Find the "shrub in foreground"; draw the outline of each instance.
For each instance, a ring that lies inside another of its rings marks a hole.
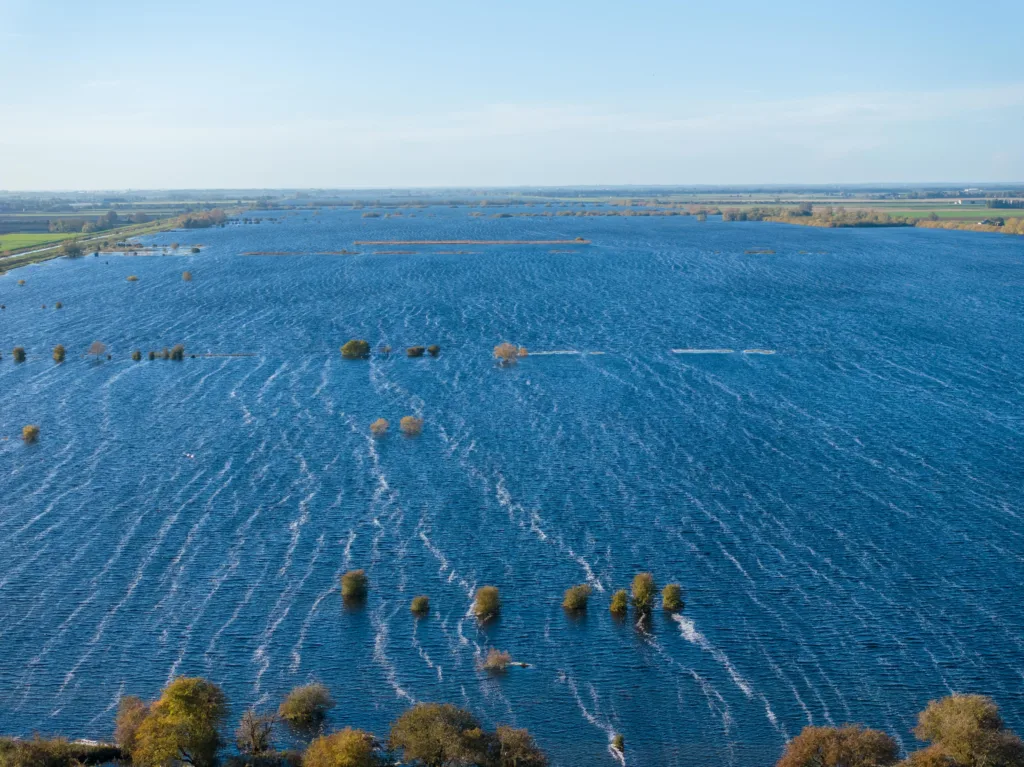
[[[519,729],[506,726],[498,726],[491,743],[492,763],[499,767],[547,767],[548,763],[546,756],[537,746],[533,738],[526,729]]]
[[[571,587],[565,591],[564,597],[562,605],[564,609],[575,612],[585,610],[587,607],[589,597],[592,591],[591,587],[587,584],[582,584]]]
[[[400,428],[405,435],[410,437],[417,436],[422,432],[423,423],[423,419],[408,415],[400,419]]]
[[[219,731],[226,717],[227,709],[226,698],[218,686],[201,678],[178,677],[165,687],[160,698],[149,707],[149,711],[137,729],[132,754],[134,764],[147,765],[167,765],[186,761],[196,767],[211,767],[216,764],[216,755],[221,743]]]
[[[411,612],[418,617],[426,616],[430,609],[429,597],[420,594],[412,599],[410,607]]]
[[[114,734],[115,742],[127,755],[131,756],[135,750],[137,733],[140,726],[145,719],[149,712],[149,706],[141,699],[135,696],[122,696],[119,701],[115,722],[115,729]]]
[[[65,362],[66,352],[65,347],[59,344],[54,347],[52,355],[55,362],[59,364]]]
[[[379,745],[373,735],[364,731],[347,728],[315,739],[306,750],[302,760],[303,767],[374,767],[387,765],[386,761],[380,752]]]
[[[43,739],[37,736],[29,740],[24,740],[9,738],[0,738],[0,764],[4,767],[80,767],[80,765],[98,765],[110,763],[120,759],[124,755],[117,747],[106,745],[93,745],[69,742],[66,738]]]
[[[368,579],[363,569],[355,569],[344,573],[341,578],[341,589],[343,598],[347,600],[362,600],[366,598],[368,590]]]
[[[477,618],[481,620],[488,620],[495,617],[500,613],[501,603],[499,591],[497,587],[493,586],[483,586],[476,591],[473,607],[473,611]]]
[[[631,588],[633,604],[637,610],[645,612],[650,610],[653,606],[656,592],[656,586],[652,573],[639,573],[634,577]]]
[[[919,717],[914,733],[919,740],[930,742],[930,746],[911,755],[909,762],[914,767],[929,767],[936,764],[1005,767],[1021,767],[1024,763],[1024,744],[1016,734],[1006,729],[995,702],[987,696],[955,694],[938,700],[931,701]]]
[[[662,591],[662,605],[664,610],[672,612],[676,612],[681,611],[684,607],[684,602],[682,596],[682,590],[680,584],[667,584]]]
[[[342,356],[347,359],[363,359],[370,357],[370,347],[368,341],[353,339],[345,343],[340,349]]]
[[[35,425],[25,425],[22,430],[22,437],[23,441],[30,444],[35,443],[38,439],[40,431],[39,427]]]
[[[370,429],[372,434],[377,437],[382,437],[386,435],[389,427],[389,422],[383,418],[379,418],[371,424]]]
[[[627,592],[624,590],[620,590],[615,592],[612,596],[610,604],[610,612],[615,615],[624,615],[627,611],[629,598]]]
[[[314,730],[320,727],[326,718],[327,712],[336,705],[329,691],[323,684],[315,682],[294,688],[281,704],[278,710],[279,717],[293,728],[302,731]]]
[[[782,756],[775,767],[885,767],[896,763],[899,751],[896,742],[886,733],[856,725],[847,725],[839,728],[806,726],[800,734],[788,743]]]

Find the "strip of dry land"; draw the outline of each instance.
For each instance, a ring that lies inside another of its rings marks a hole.
[[[396,241],[392,240],[386,241],[355,241],[353,245],[372,246],[405,246],[428,245],[468,245],[472,246],[479,245],[587,245],[591,242],[582,238],[578,238],[571,240],[412,240]]]

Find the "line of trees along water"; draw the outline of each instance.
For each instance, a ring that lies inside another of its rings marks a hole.
[[[274,712],[244,711],[230,745],[224,735],[228,714],[227,698],[217,684],[201,678],[178,677],[169,683],[155,701],[147,702],[133,695],[120,698],[113,744],[72,743],[64,739],[0,739],[0,767],[68,767],[118,763],[150,767],[214,767],[220,763],[228,767],[393,767],[400,764],[424,767],[546,767],[549,761],[527,730],[500,725],[493,731],[486,730],[472,713],[450,704],[422,703],[407,709],[391,726],[386,739],[350,726],[327,732],[326,719],[335,704],[327,687],[317,682],[294,688]],[[897,743],[888,733],[852,724],[835,727],[809,726],[787,743],[775,767],[1024,767],[1024,742],[1004,724],[996,704],[987,696],[955,694],[929,702],[912,733],[926,745],[901,760]],[[278,750],[279,728],[284,726],[303,749]],[[608,746],[622,754],[626,746],[620,735]],[[234,752],[219,759],[231,744]]]

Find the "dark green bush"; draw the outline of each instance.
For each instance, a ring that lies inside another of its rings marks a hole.
[[[340,350],[343,357],[347,359],[364,359],[370,357],[370,347],[368,341],[353,339],[345,343]]]

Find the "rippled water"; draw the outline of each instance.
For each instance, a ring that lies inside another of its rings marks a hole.
[[[223,684],[238,714],[252,701],[271,708],[295,683],[325,681],[340,702],[331,719],[380,732],[411,701],[445,700],[469,707],[490,725],[505,722],[529,728],[558,765],[614,764],[608,738],[622,731],[631,765],[766,764],[803,725],[860,721],[885,729],[910,748],[913,717],[928,699],[954,690],[992,693],[1013,727],[1024,726],[1022,414],[1024,241],[1004,236],[917,230],[831,230],[673,218],[470,218],[465,209],[432,208],[399,218],[361,219],[358,212],[297,213],[275,223],[159,235],[150,242],[205,245],[200,256],[86,258],[32,266],[1,278],[0,445],[0,730],[98,737],[109,734],[119,694],[153,695],[174,674],[201,674]],[[243,251],[337,251],[362,238],[576,238],[594,243],[556,254],[548,246],[467,247],[460,256],[421,246],[414,255],[243,257]],[[610,618],[607,599],[640,569],[685,586],[687,610],[675,619],[657,612],[647,632]],[[439,343],[441,358],[343,361],[337,347],[351,336],[394,347]],[[499,585],[505,614],[485,630],[466,617],[474,586]],[[337,585],[341,571],[366,567],[373,589],[364,609],[343,609]],[[369,439],[368,424],[409,414],[426,419],[422,437]],[[127,355],[180,342],[190,351],[254,355],[133,363]],[[514,369],[496,369],[489,352],[501,340],[572,355],[532,355]],[[531,665],[495,679],[478,673],[475,662],[492,645]],[[588,617],[569,620],[559,607],[563,589],[584,580],[595,588]],[[414,594],[430,594],[433,612],[417,624],[407,608]],[[115,359],[97,363],[79,356],[96,338],[108,344]],[[25,422],[41,425],[41,442],[27,447],[16,437]],[[48,359],[57,342],[70,350],[62,367]],[[731,354],[677,354],[673,349],[733,349]],[[15,366],[8,350],[26,346],[30,361]]]

